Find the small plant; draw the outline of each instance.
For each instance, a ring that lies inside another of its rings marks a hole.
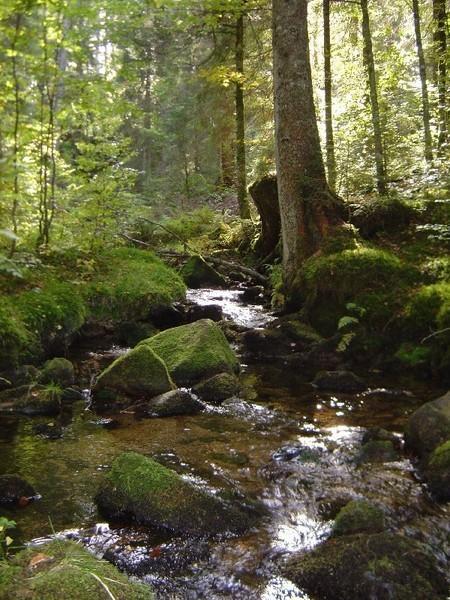
[[[361,324],[361,320],[364,316],[366,312],[365,308],[354,303],[347,303],[346,308],[349,314],[341,317],[338,323],[338,330],[342,335],[342,336],[337,347],[337,352],[345,352],[349,347],[351,343],[356,336],[359,328]]]
[[[7,535],[7,531],[16,527],[16,522],[9,519],[5,517],[0,517],[0,559],[5,560],[8,555],[8,550],[14,540],[11,537]]]

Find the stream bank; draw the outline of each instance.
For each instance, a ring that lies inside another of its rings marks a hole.
[[[84,400],[67,407],[57,419],[11,415],[2,419],[0,446],[3,471],[17,472],[32,482],[43,498],[22,510],[4,511],[20,523],[14,539],[24,542],[47,536],[52,529],[71,539],[80,539],[91,549],[152,585],[161,598],[258,598],[267,599],[308,598],[306,593],[283,576],[282,564],[297,551],[313,549],[330,536],[337,512],[349,501],[364,498],[383,510],[387,529],[427,544],[443,571],[448,567],[450,529],[447,505],[434,503],[402,448],[401,434],[408,415],[429,399],[435,398],[442,392],[405,378],[386,378],[378,373],[361,373],[369,387],[357,393],[323,392],[311,386],[311,375],[280,360],[264,360],[248,351],[241,355],[243,394],[194,416],[181,416],[164,419],[144,419],[129,411],[99,417]],[[264,515],[248,533],[234,538],[199,540],[123,523],[102,524],[93,499],[103,477],[118,454],[131,450],[154,457],[189,480],[215,493],[225,489],[238,501],[248,499],[262,505]],[[253,329],[259,332],[272,318],[260,304],[241,304],[238,291],[197,290],[188,292],[188,298],[199,305],[220,304],[225,317],[233,320],[238,330]],[[87,347],[74,348],[69,358],[76,364],[77,382],[87,389],[94,374],[126,350],[120,347],[92,348],[92,339]],[[362,449],[377,427],[387,430],[395,442],[395,455],[386,460],[363,460]],[[59,426],[62,436],[54,440],[35,433],[36,424]]]

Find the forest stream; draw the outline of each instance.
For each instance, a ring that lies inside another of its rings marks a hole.
[[[337,504],[362,497],[384,506],[388,526],[429,544],[443,566],[450,553],[450,522],[446,505],[435,505],[416,475],[413,465],[402,452],[402,430],[407,416],[426,401],[437,397],[443,391],[402,379],[387,379],[376,372],[360,373],[369,384],[369,390],[356,394],[324,393],[313,388],[308,378],[274,361],[266,362],[241,354],[243,390],[241,397],[232,399],[217,407],[208,406],[200,415],[153,419],[138,417],[129,410],[102,418],[90,409],[89,387],[96,373],[126,349],[105,344],[94,347],[75,347],[69,356],[77,368],[78,383],[85,388],[85,400],[68,407],[57,421],[46,417],[4,416],[0,425],[0,458],[2,471],[17,472],[34,483],[41,498],[24,509],[4,513],[19,522],[14,542],[44,541],[55,535],[80,540],[99,556],[104,556],[126,571],[151,584],[160,598],[232,598],[274,600],[308,598],[307,594],[279,574],[279,563],[294,550],[311,549],[329,536]],[[100,481],[114,458],[126,449],[153,456],[193,482],[213,491],[228,489],[231,498],[257,504],[262,515],[255,526],[243,536],[202,541],[165,535],[147,528],[103,523],[93,500]],[[245,329],[263,327],[274,317],[261,305],[241,302],[239,290],[189,290],[187,299],[198,304],[220,304],[226,317]],[[368,428],[381,427],[396,435],[399,452],[397,461],[359,464],[362,440]],[[43,437],[35,433],[36,424],[47,424],[56,431],[54,436]]]

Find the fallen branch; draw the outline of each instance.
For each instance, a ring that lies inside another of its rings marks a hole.
[[[450,327],[440,330],[436,331],[429,335],[423,338],[420,342],[422,344],[432,338],[441,334],[448,332],[450,332]]]

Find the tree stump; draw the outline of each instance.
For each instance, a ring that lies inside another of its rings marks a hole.
[[[259,256],[266,256],[272,253],[275,249],[279,241],[281,229],[280,213],[278,199],[277,180],[275,175],[268,175],[250,185],[249,192],[255,204],[261,219],[261,234],[254,249]]]

